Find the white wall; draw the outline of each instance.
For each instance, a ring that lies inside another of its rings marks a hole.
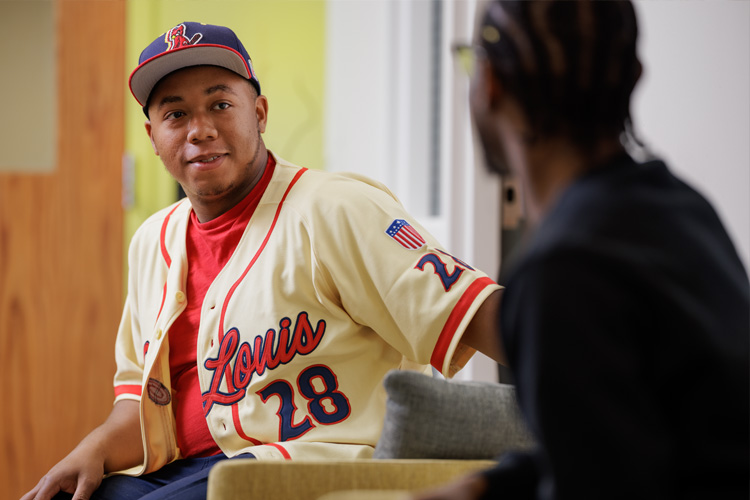
[[[327,3],[326,49],[325,160],[327,170],[358,172],[383,182],[400,198],[409,212],[450,252],[495,277],[499,268],[499,179],[488,175],[475,158],[468,111],[468,78],[454,63],[450,48],[454,41],[470,42],[475,3],[471,1],[447,1],[439,4],[444,30],[439,50],[441,65],[439,70],[432,65],[429,46],[435,14],[435,3],[430,0],[332,0]],[[437,146],[431,142],[429,133],[435,111],[429,98],[429,89],[438,70],[441,78],[440,142]],[[480,354],[460,375],[465,378],[495,380],[497,372],[495,363]],[[439,214],[429,209],[430,190],[437,191],[440,201]],[[435,145],[439,156],[439,171],[436,175],[431,169]],[[437,178],[439,187],[432,189]]]
[[[673,171],[707,197],[714,206],[725,224],[747,268],[750,263],[750,2],[731,0],[698,1],[692,0],[666,1],[641,0],[635,4],[641,30],[640,53],[645,72],[635,92],[633,114],[636,130],[652,152],[666,160]]]

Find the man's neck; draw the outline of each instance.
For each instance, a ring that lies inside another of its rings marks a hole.
[[[555,203],[563,191],[576,179],[585,173],[601,165],[622,152],[623,148],[618,140],[601,141],[595,147],[585,150],[573,146],[569,141],[553,139],[530,147],[526,152],[527,166],[526,178],[530,218],[534,221],[544,216]]]
[[[204,223],[212,220],[224,214],[233,208],[247,196],[258,183],[262,177],[268,163],[269,152],[263,150],[263,168],[258,169],[253,178],[240,189],[236,189],[230,192],[219,195],[218,199],[207,202],[199,197],[191,197],[189,193],[187,195],[191,202],[193,210],[200,223]]]

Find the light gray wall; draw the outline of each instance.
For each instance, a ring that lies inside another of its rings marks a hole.
[[[633,116],[636,128],[651,150],[668,162],[672,170],[707,197],[722,218],[747,268],[750,261],[750,2],[743,0],[717,0],[707,1],[685,0],[642,0],[635,3],[641,30],[640,53],[645,72],[634,95]]]

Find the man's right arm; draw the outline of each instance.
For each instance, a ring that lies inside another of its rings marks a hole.
[[[106,421],[86,436],[76,448],[46,474],[33,489],[23,496],[21,500],[48,500],[61,491],[73,494],[73,500],[81,500],[88,499],[100,484],[105,473],[126,469],[140,464],[143,460],[143,450],[141,437],[139,403],[132,400],[123,400],[116,403]]]

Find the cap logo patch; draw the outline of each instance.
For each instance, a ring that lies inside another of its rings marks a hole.
[[[201,39],[203,35],[200,33],[196,33],[189,39],[187,38],[185,24],[180,24],[168,31],[165,35],[165,41],[168,45],[167,51],[169,51],[191,45],[197,44]]]

